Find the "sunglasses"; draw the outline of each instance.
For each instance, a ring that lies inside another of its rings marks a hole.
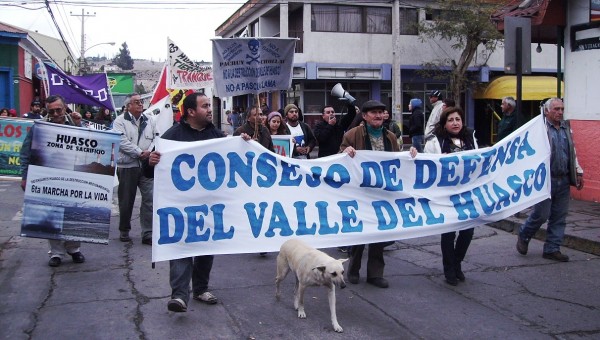
[[[49,109],[47,110],[48,114],[52,114],[50,115],[57,113],[61,113],[63,110],[63,108],[58,108],[54,109]]]

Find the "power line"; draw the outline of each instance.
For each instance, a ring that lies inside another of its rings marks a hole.
[[[73,60],[75,60],[66,42],[65,38],[60,28],[57,23],[51,8],[50,7],[48,0],[45,0],[45,4],[48,11],[56,28],[69,55]]]

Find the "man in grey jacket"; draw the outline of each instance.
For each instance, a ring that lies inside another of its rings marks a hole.
[[[137,190],[139,188],[142,198],[140,213],[141,235],[143,244],[152,245],[152,240],[153,178],[145,177],[142,170],[142,162],[147,161],[153,146],[156,130],[155,122],[143,114],[143,102],[139,94],[133,93],[126,98],[124,105],[126,109],[124,113],[116,118],[113,124],[113,129],[121,133],[120,147],[119,152],[117,174],[119,182],[118,192],[119,210],[120,215],[119,219],[120,241],[125,242],[131,241],[129,234],[131,227],[131,218]]]
[[[560,98],[550,98],[544,105],[547,132],[551,149],[550,165],[551,187],[550,198],[536,204],[525,223],[521,225],[516,246],[518,252],[523,255],[527,254],[529,241],[547,220],[546,238],[543,249],[543,258],[556,261],[565,262],[569,261],[569,257],[560,252],[565,230],[570,198],[570,186],[575,186],[579,191],[584,187],[583,171],[577,160],[569,122],[564,120],[564,104]]]

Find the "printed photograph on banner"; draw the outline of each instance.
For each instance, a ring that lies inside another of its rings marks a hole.
[[[118,152],[120,135],[114,132],[98,131],[41,122],[36,122],[33,135],[32,146],[23,206],[23,218],[21,228],[21,236],[28,237],[77,241],[108,244],[115,166],[115,156]]]
[[[28,131],[33,124],[33,120],[23,119],[0,118],[0,140],[0,175],[5,176],[21,176],[20,151]]]
[[[97,175],[57,169],[40,167],[30,165],[23,208],[23,217],[21,229],[21,236],[26,237],[67,240],[107,244],[109,236],[110,219],[112,203],[112,177],[104,176],[109,179],[100,180]]]
[[[31,148],[31,155],[30,164],[45,167],[93,173],[111,176],[115,173],[115,158],[118,153],[119,141],[118,134],[113,132],[109,134],[113,138],[107,138],[96,130],[67,126],[36,122]]]

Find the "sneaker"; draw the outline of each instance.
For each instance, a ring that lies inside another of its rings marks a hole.
[[[85,262],[85,258],[83,254],[80,252],[75,252],[77,253],[69,254],[72,258],[74,263],[83,263]]]
[[[456,279],[458,279],[458,281],[464,282],[466,279],[464,274],[461,270],[457,270],[456,273]]]
[[[194,297],[194,299],[205,303],[208,304],[216,304],[218,301],[217,297],[215,296],[211,293],[207,291],[203,293]]]
[[[457,286],[458,284],[458,279],[455,277],[446,276],[445,278],[445,282],[450,285],[453,286]]]
[[[187,312],[187,306],[185,302],[181,299],[180,298],[177,298],[169,300],[168,305],[168,310],[172,312]]]
[[[56,267],[60,266],[62,261],[60,257],[51,257],[48,263],[48,265],[52,267]]]
[[[543,258],[561,262],[567,262],[569,261],[569,257],[568,256],[563,254],[559,251],[554,251],[556,252],[548,253],[543,253]]]
[[[130,242],[131,240],[130,235],[129,237],[129,232],[125,231],[121,231],[120,234],[119,240],[122,242]]]
[[[522,255],[526,255],[528,251],[528,243],[523,240],[519,235],[518,238],[516,245],[516,248],[518,252]]]
[[[367,278],[367,283],[368,283],[380,288],[388,288],[389,285],[387,280],[383,278],[379,277],[377,278]]]

